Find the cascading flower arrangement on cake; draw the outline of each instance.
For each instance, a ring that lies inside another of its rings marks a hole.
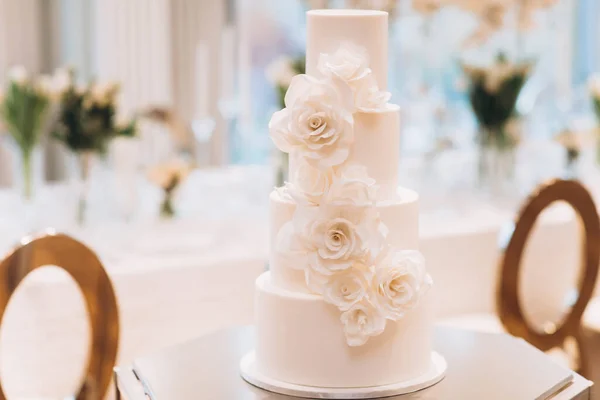
[[[281,151],[292,154],[300,165],[292,182],[282,187],[282,193],[297,204],[292,221],[284,225],[278,235],[277,250],[289,260],[289,265],[304,271],[307,286],[341,311],[341,319],[348,344],[353,347],[363,345],[369,337],[381,334],[386,326],[386,319],[397,320],[418,303],[419,298],[431,284],[430,277],[425,273],[423,257],[417,251],[399,250],[386,243],[387,227],[382,223],[376,205],[378,187],[364,166],[346,163],[354,138],[353,114],[358,111],[375,112],[386,107],[390,94],[379,89],[369,67],[367,51],[345,42],[333,55],[321,54],[318,67],[323,79],[302,75],[294,77],[285,98],[285,108],[274,114],[269,126],[271,137]]]

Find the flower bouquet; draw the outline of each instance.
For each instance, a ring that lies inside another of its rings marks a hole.
[[[33,195],[33,162],[34,152],[42,134],[50,108],[51,98],[50,81],[46,78],[35,81],[30,78],[26,70],[22,67],[13,67],[9,74],[8,86],[4,97],[0,99],[0,116],[8,132],[19,149],[21,162],[22,183],[23,197],[29,201]]]
[[[114,83],[103,84],[93,83],[85,87],[76,86],[74,80],[74,72],[62,70],[57,72],[64,83],[59,94],[59,114],[52,133],[53,137],[62,143],[76,155],[82,185],[79,198],[77,217],[79,224],[83,223],[85,215],[87,187],[91,164],[93,154],[105,155],[109,141],[118,134],[115,119],[116,106],[115,102],[119,87]],[[131,127],[122,131],[131,133]]]
[[[166,163],[157,165],[150,169],[148,173],[148,179],[162,189],[164,196],[160,208],[160,215],[165,218],[172,218],[175,214],[175,209],[173,205],[173,198],[177,189],[193,169],[192,165],[181,160],[177,159]]]
[[[278,106],[280,109],[285,107],[285,96],[294,76],[305,73],[305,56],[293,58],[288,56],[282,56],[273,61],[268,67],[266,73],[268,79],[275,87],[277,94]],[[275,182],[277,186],[282,186],[286,180],[288,175],[289,157],[286,153],[277,150],[277,161]]]
[[[489,177],[512,180],[514,171],[514,151],[521,138],[518,117],[515,110],[518,97],[531,71],[532,64],[527,62],[516,64],[511,63],[500,53],[493,65],[486,67],[480,67],[468,65],[462,66],[469,80],[468,91],[469,101],[479,128],[478,143],[480,147],[479,160],[479,177],[480,183],[484,183]]]

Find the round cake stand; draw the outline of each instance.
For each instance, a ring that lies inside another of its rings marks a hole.
[[[431,386],[442,380],[448,367],[444,358],[436,352],[432,352],[430,369],[426,373],[411,380],[399,383],[386,385],[360,388],[331,388],[297,385],[284,382],[262,375],[257,371],[254,352],[250,352],[243,357],[240,363],[241,374],[244,380],[255,386],[268,391],[298,397],[318,399],[368,399],[395,396],[414,392]]]

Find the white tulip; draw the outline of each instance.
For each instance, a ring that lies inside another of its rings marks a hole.
[[[53,89],[56,95],[60,96],[66,92],[73,84],[72,79],[72,74],[70,70],[66,68],[59,68],[55,70],[53,77]]]
[[[21,86],[27,83],[29,79],[29,75],[27,71],[24,66],[18,65],[20,66],[15,66],[10,69],[8,73],[9,79],[12,82],[16,84]]]
[[[37,79],[36,84],[36,90],[43,96],[47,97],[51,97],[53,94],[53,86],[52,77],[48,75],[42,75]]]

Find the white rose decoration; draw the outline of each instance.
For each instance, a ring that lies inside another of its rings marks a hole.
[[[366,167],[358,165],[349,165],[332,178],[333,180],[326,194],[324,201],[329,204],[341,206],[345,205],[362,206],[366,206],[375,205],[378,187],[375,181],[368,175]]]
[[[376,82],[373,76],[371,75],[364,80],[355,90],[355,101],[357,109],[364,112],[380,111],[385,109],[391,97],[391,93],[379,90]]]
[[[326,78],[338,78],[345,82],[352,87],[359,84],[361,80],[372,74],[369,64],[368,54],[364,48],[355,45],[349,42],[344,42],[334,54],[321,54],[319,58],[317,67],[320,73]]]
[[[297,75],[293,79],[285,97],[286,108],[274,114],[269,124],[270,135],[276,146],[285,153],[299,152],[305,160],[315,168],[326,169],[342,164],[348,157],[350,145],[354,142],[352,107],[352,94],[349,88],[338,87],[324,81],[320,81],[306,75]]]
[[[285,191],[297,204],[302,205],[316,206],[322,203],[339,206],[345,205],[366,206],[375,205],[378,187],[372,178],[368,175],[366,167],[357,165],[350,165],[336,172],[332,169],[328,170],[319,170],[305,163],[300,163],[295,172],[291,182],[285,186]]]
[[[305,270],[306,280],[308,287],[314,292],[323,296],[325,301],[336,306],[341,310],[347,310],[357,303],[366,298],[370,289],[370,284],[373,274],[371,270],[363,264],[357,263],[350,268],[330,276],[320,274],[309,268]]]
[[[415,307],[422,296],[432,284],[430,276],[425,272],[424,259],[420,252],[409,250],[391,251],[380,261],[376,267],[373,283],[376,301],[385,316],[390,319],[397,320],[401,318],[409,310]]]
[[[313,167],[309,164],[302,161],[295,171],[294,175],[291,179],[291,183],[286,184],[285,190],[290,197],[299,205],[310,205],[314,206],[320,204],[322,199],[329,189],[333,180],[333,169],[321,170]]]
[[[341,314],[341,320],[344,326],[344,331],[348,345],[353,347],[360,346],[366,343],[370,337],[379,335],[385,330],[386,320],[381,314],[377,308],[367,301],[362,301],[354,305],[348,310]]]
[[[326,205],[322,205],[318,207],[297,207],[293,220],[284,225],[278,234],[276,251],[288,259],[289,266],[297,269],[312,268],[316,273],[328,276],[347,269],[357,262],[368,263],[378,255],[383,245],[387,232],[379,217],[377,209],[369,207],[341,207]]]
[[[321,54],[318,63],[319,72],[325,77],[332,80],[338,86],[347,86],[352,90],[354,102],[354,107],[360,111],[373,111],[380,110],[385,107],[391,96],[389,92],[380,91],[376,81],[369,66],[369,58],[365,49],[345,41],[335,53],[331,54]]]

